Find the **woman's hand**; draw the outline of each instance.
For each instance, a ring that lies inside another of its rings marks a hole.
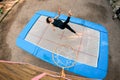
[[[58,12],[59,16],[61,12],[61,8],[59,7],[58,7]]]

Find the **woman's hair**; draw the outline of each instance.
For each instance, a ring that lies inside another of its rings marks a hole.
[[[47,23],[50,23],[49,18],[50,18],[52,17],[47,17],[46,20]]]

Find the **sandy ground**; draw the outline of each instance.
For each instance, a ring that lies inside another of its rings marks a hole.
[[[62,13],[66,14],[69,9],[71,9],[75,17],[78,17],[95,22],[103,25],[108,29],[109,33],[109,68],[107,78],[106,76],[105,80],[120,80],[120,63],[119,65],[120,57],[120,36],[119,38],[120,30],[120,22],[117,20],[113,21],[111,17],[112,15],[112,10],[107,1],[108,0],[55,0],[57,1],[53,0],[25,0],[25,1],[18,4],[14,8],[11,12],[1,24],[0,22],[0,59],[15,61],[20,62],[25,62],[29,63],[52,70],[56,71],[60,71],[60,69],[42,61],[30,55],[26,52],[17,47],[15,43],[16,43],[16,39],[19,34],[26,24],[30,19],[36,11],[41,10],[57,11],[57,7],[60,6],[62,9]]]

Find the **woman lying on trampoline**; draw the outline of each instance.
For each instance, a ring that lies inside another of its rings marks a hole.
[[[49,23],[53,24],[52,29],[53,27],[54,32],[55,31],[55,27],[59,27],[61,29],[65,29],[66,28],[77,35],[78,35],[68,24],[69,21],[71,16],[72,15],[71,10],[69,10],[67,20],[64,22],[63,22],[59,19],[58,19],[60,15],[61,11],[59,7],[58,12],[58,16],[54,17],[56,18],[47,17],[46,22]]]

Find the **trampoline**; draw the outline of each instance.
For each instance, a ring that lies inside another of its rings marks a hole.
[[[51,29],[51,25],[46,23],[46,19],[48,16],[53,17],[54,17],[58,14],[57,13],[45,11],[46,10],[42,10],[35,13],[35,14],[28,23],[18,37],[16,42],[17,46],[18,46],[29,53],[36,57],[40,59],[56,66],[57,66],[53,58],[53,56],[59,55],[62,58],[60,58],[62,61],[69,60],[68,62],[70,63],[70,61],[74,61],[75,63],[72,67],[68,68],[65,68],[65,70],[76,74],[82,76],[93,79],[104,79],[107,73],[108,59],[108,33],[107,31],[102,25],[85,20],[79,18],[73,17],[71,17],[69,24],[74,30],[80,34],[82,35],[78,36],[77,36],[68,30],[66,29],[62,30],[58,28],[54,31]],[[61,14],[59,18],[60,19],[64,21],[67,19],[67,16],[63,14]]]

